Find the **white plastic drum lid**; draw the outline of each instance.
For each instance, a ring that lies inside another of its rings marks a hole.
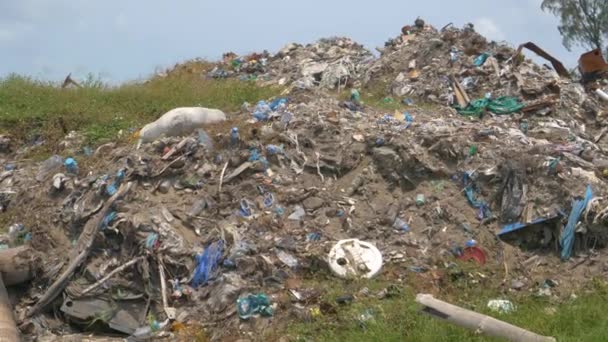
[[[371,244],[357,239],[340,240],[331,250],[329,254],[329,265],[333,272],[338,276],[343,278],[352,277],[358,277],[371,278],[379,272],[382,266],[382,256],[379,250]]]

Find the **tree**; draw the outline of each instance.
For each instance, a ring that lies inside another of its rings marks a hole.
[[[608,0],[543,0],[541,6],[541,10],[549,12],[560,18],[559,32],[562,36],[564,45],[570,52],[574,44],[585,48],[594,49],[598,48],[604,50],[606,41],[608,40]]]

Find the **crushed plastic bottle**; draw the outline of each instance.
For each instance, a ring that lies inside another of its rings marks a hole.
[[[286,265],[291,268],[296,268],[298,265],[298,260],[292,255],[282,250],[278,250],[276,254],[277,254],[278,259]]]
[[[207,150],[212,151],[214,146],[213,145],[213,141],[205,131],[199,128],[198,133],[198,144],[207,148]]]
[[[396,218],[392,227],[400,231],[407,232],[410,230],[409,224],[400,218]]]
[[[63,164],[63,157],[56,155],[54,155],[42,163],[36,176],[36,180],[39,182],[42,182],[52,174],[59,170]]]

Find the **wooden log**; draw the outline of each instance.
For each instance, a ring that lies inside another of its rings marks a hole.
[[[41,269],[41,258],[39,253],[35,251],[29,246],[22,246],[14,248],[0,250],[0,274],[2,277],[6,286],[10,286],[20,284],[33,278],[37,272]]]
[[[520,342],[542,342],[557,341],[552,337],[542,336],[494,318],[468,310],[459,307],[440,300],[436,299],[430,294],[418,294],[415,301],[425,306],[424,311],[433,316],[444,320],[456,325],[474,330],[474,331],[492,336]]]
[[[20,341],[20,334],[16,324],[15,319],[13,315],[13,311],[4,282],[3,281],[2,276],[0,276],[0,341],[13,341],[17,342]]]

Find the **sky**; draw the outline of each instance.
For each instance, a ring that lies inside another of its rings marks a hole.
[[[198,57],[215,60],[228,50],[243,54],[266,49],[273,53],[289,42],[309,43],[323,37],[348,36],[372,50],[383,45],[386,40],[399,34],[402,26],[412,23],[419,16],[438,29],[451,22],[458,28],[471,21],[477,30],[491,40],[506,41],[515,46],[528,41],[534,42],[559,59],[568,67],[574,67],[582,50],[567,51],[562,45],[555,16],[540,11],[541,0],[416,0],[377,0],[373,1],[315,0],[296,1],[284,0],[214,0],[103,0],[0,0],[0,78],[12,72],[46,80],[61,81],[69,73],[78,78],[91,73],[105,81],[116,84],[121,82],[144,79],[155,72],[181,61]]]

